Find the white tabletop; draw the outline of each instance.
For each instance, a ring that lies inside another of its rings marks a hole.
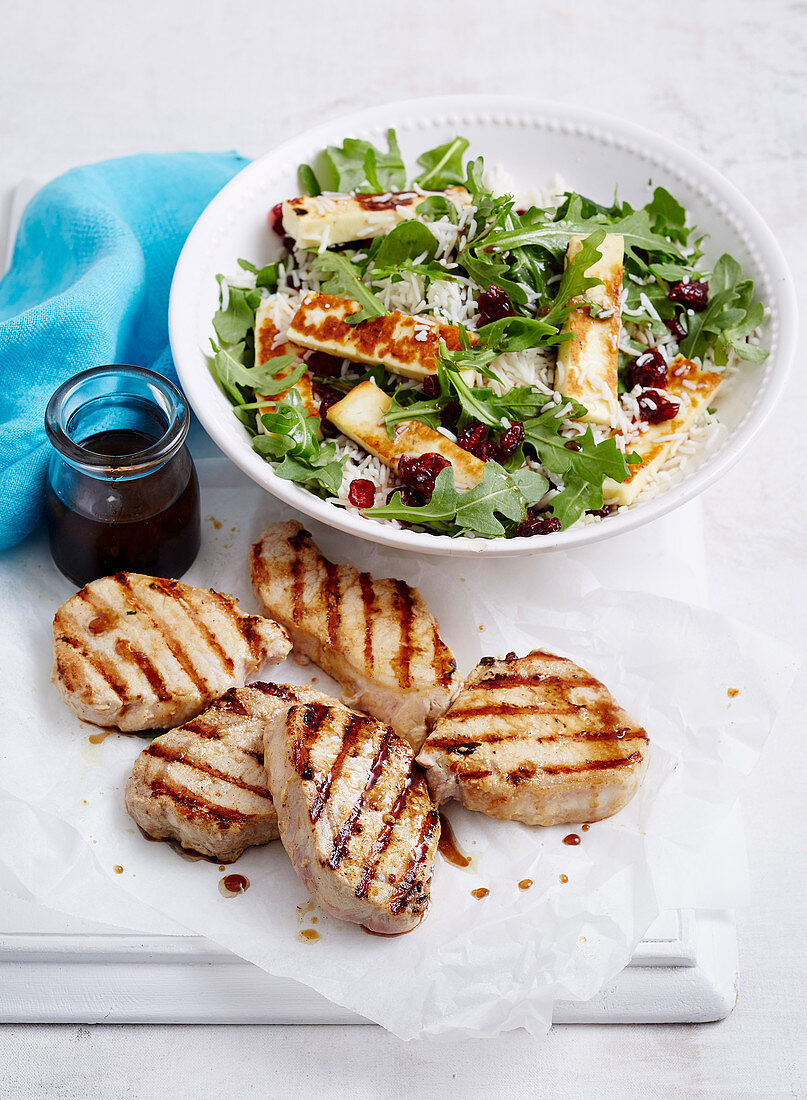
[[[807,274],[807,195],[804,128],[807,57],[807,17],[802,7],[780,0],[679,0],[675,5],[585,0],[566,5],[507,0],[489,4],[413,0],[405,7],[345,0],[340,4],[227,4],[206,0],[141,0],[134,6],[87,0],[79,5],[3,5],[2,80],[0,84],[0,203],[23,176],[42,177],[81,162],[145,150],[236,148],[254,156],[313,123],[376,102],[444,92],[498,91],[561,99],[631,117],[702,154],[744,191],[777,233],[800,284]],[[736,1011],[717,1025],[557,1027],[542,1045],[517,1032],[494,1041],[405,1045],[375,1028],[5,1026],[0,1032],[0,1096],[229,1096],[576,1095],[606,1097],[797,1096],[807,1092],[805,1021],[805,816],[801,811],[804,778],[803,715],[791,705],[742,799],[752,867],[752,905],[739,915],[741,986]],[[800,363],[777,415],[736,468],[704,496],[714,605],[805,650],[807,595],[804,469],[807,441],[800,418],[807,403],[807,379]]]

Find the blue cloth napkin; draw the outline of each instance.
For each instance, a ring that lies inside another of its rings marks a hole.
[[[167,306],[172,275],[183,242],[205,205],[248,161],[233,152],[131,156],[74,169],[42,188],[27,206],[18,233],[11,269],[0,284],[0,550],[14,545],[30,533],[43,518],[44,481],[50,450],[44,431],[44,413],[49,398],[60,383],[81,370],[100,364],[122,362],[149,367],[176,380],[168,345]]]

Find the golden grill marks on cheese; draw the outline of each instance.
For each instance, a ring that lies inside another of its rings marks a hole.
[[[590,289],[586,296],[606,312],[594,318],[586,305],[572,311],[562,331],[571,334],[574,338],[559,345],[557,361],[555,388],[564,396],[580,402],[588,410],[583,420],[606,425],[612,424],[612,412],[618,404],[618,346],[620,327],[624,242],[621,235],[607,234],[600,248],[601,257],[587,270],[587,274],[601,279],[603,283]],[[579,236],[571,238],[567,251],[567,262],[574,258],[581,249],[584,238]]]
[[[440,636],[438,624],[418,591],[399,579],[377,579],[348,565],[335,564],[325,558],[300,523],[290,521],[271,525],[251,549],[251,579],[256,596],[268,614],[287,626],[296,651],[313,661],[342,685],[347,702],[388,723],[417,749],[422,741],[428,723],[444,711],[456,686],[454,657]]]
[[[98,725],[132,731],[175,726],[194,717],[227,689],[238,686],[258,674],[264,662],[276,663],[286,658],[292,647],[287,634],[277,623],[241,612],[234,597],[167,579],[125,572],[90,582],[57,610],[53,624],[54,655],[53,680],[66,702],[80,718]]]
[[[262,365],[282,356],[292,355],[302,360],[306,350],[285,340],[278,340],[280,331],[274,316],[277,296],[271,296],[264,299],[256,311],[255,330],[255,365]],[[293,387],[300,395],[308,416],[319,416],[319,403],[314,393],[310,376],[306,372]],[[285,390],[275,396],[265,397],[256,391],[256,399],[260,404],[259,414],[273,412],[276,406],[289,391]],[[279,377],[287,376],[296,366],[292,364],[280,369]],[[257,424],[262,427],[260,417]]]
[[[327,417],[342,433],[397,472],[401,458],[433,452],[441,454],[453,465],[456,486],[460,489],[472,488],[483,479],[484,463],[437,431],[418,421],[407,421],[396,425],[394,438],[389,440],[383,418],[391,403],[391,398],[372,382],[368,380],[351,389],[345,397],[328,409]]]
[[[417,206],[434,194],[443,195],[460,207],[470,205],[470,195],[464,187],[452,186],[441,192],[392,192],[384,194],[324,194],[316,197],[301,196],[282,203],[283,232],[295,241],[296,246],[308,250],[318,250],[323,243],[328,246],[369,239],[388,233],[402,222],[417,217]]]
[[[270,789],[277,808],[281,840],[303,884],[322,908],[337,918],[361,924],[369,930],[388,935],[410,931],[421,922],[429,906],[430,884],[440,833],[440,819],[421,774],[413,769],[413,751],[390,727],[339,705],[312,704],[294,705],[276,719],[265,740],[265,761]]]
[[[536,825],[553,825],[600,820],[617,812],[634,796],[644,776],[648,760],[646,732],[616,702],[605,686],[571,661],[539,650],[520,658],[511,653],[502,660],[483,658],[442,718],[435,725],[416,759],[425,772],[430,792],[438,804],[454,797],[469,808],[496,818]]]
[[[457,326],[441,324],[432,325],[419,318],[396,311],[352,325],[346,319],[360,310],[360,305],[354,301],[323,293],[311,292],[305,296],[288,329],[288,339],[300,346],[368,365],[381,365],[391,372],[415,379],[435,374],[440,339],[450,351],[460,348],[459,330]],[[472,345],[476,340],[475,334],[469,333]]]
[[[263,761],[265,732],[278,713],[284,713],[290,705],[314,702],[329,704],[337,701],[311,688],[259,682],[240,689],[231,689],[193,720],[154,739],[138,756],[126,786],[125,799],[127,811],[143,832],[154,839],[172,839],[188,850],[228,863],[238,858],[248,846],[265,844],[278,837],[277,815],[269,791]]]
[[[666,461],[679,438],[678,433],[687,433],[704,412],[724,379],[719,373],[701,371],[696,364],[678,355],[669,366],[667,386],[662,394],[679,403],[679,412],[672,420],[650,425],[638,441],[630,444],[626,450],[638,453],[642,459],[641,464],[629,465],[630,475],[621,485],[608,478],[604,483],[604,501],[621,506],[632,504]]]

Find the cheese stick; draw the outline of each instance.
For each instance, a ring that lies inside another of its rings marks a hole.
[[[624,244],[622,235],[607,234],[600,248],[601,258],[587,269],[587,274],[602,279],[604,283],[587,291],[588,298],[606,312],[605,316],[592,317],[586,305],[571,311],[562,331],[573,334],[573,339],[560,344],[558,352],[555,387],[563,396],[580,402],[588,410],[583,420],[608,425],[612,424],[612,410],[618,401],[618,347],[620,324]],[[582,247],[583,237],[578,236],[571,238],[567,251],[567,264],[575,257]]]
[[[299,359],[303,359],[304,349],[287,341],[277,341],[280,330],[276,322],[278,309],[283,309],[284,303],[279,304],[274,300],[275,296],[271,296],[262,301],[256,312],[255,331],[255,365],[263,365],[272,359],[287,355],[294,355]],[[319,403],[313,391],[310,377],[306,372],[293,387],[300,395],[309,416],[319,416]],[[256,399],[260,404],[258,421],[259,429],[263,429],[259,415],[274,411],[277,404],[287,394],[288,390],[271,397],[265,397],[256,391]],[[296,368],[296,363],[281,369],[278,374],[281,378]]]
[[[674,419],[650,425],[639,441],[625,448],[639,454],[642,460],[641,465],[630,465],[630,477],[621,484],[607,478],[603,485],[605,502],[622,506],[632,504],[669,456],[676,441],[670,437],[689,430],[708,405],[724,378],[720,374],[700,371],[697,365],[679,355],[671,364],[668,371],[668,384],[663,394],[679,403],[679,412]]]
[[[455,485],[459,489],[470,489],[482,480],[485,465],[482,461],[438,432],[418,421],[402,422],[396,426],[394,438],[389,440],[383,418],[391,402],[390,398],[371,381],[365,381],[355,387],[339,402],[331,406],[327,414],[328,419],[343,433],[396,472],[401,458],[435,452],[446,458],[454,468]]]
[[[317,250],[321,247],[369,239],[388,233],[403,221],[415,218],[418,205],[433,195],[442,195],[462,207],[470,204],[470,195],[464,187],[452,186],[440,192],[395,192],[384,194],[325,194],[315,197],[303,196],[282,202],[282,219],[284,233],[293,239],[297,247],[309,250]]]
[[[435,374],[437,369],[436,357],[440,340],[444,341],[448,350],[457,350],[460,346],[459,330],[456,326],[441,324],[431,325],[416,317],[396,311],[351,325],[345,319],[361,309],[358,302],[322,293],[312,292],[305,296],[288,329],[287,337],[297,345],[368,365],[382,365],[390,372],[417,379]],[[465,379],[472,385],[473,372],[462,372]],[[476,341],[475,334],[469,333],[472,344]]]

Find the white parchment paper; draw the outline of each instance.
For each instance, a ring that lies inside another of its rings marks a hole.
[[[375,938],[312,907],[279,842],[249,851],[230,869],[250,879],[247,893],[227,899],[217,889],[223,873],[213,864],[183,860],[166,844],[146,842],[125,813],[123,790],[132,762],[147,742],[130,735],[112,734],[98,745],[88,739],[99,731],[74,717],[50,683],[52,612],[74,589],[52,568],[43,539],[32,540],[0,565],[0,658],[5,680],[0,741],[0,822],[4,878],[39,901],[94,920],[125,924],[161,913],[160,931],[194,930],[274,974],[295,978],[404,1038],[444,1035],[490,1036],[521,1025],[537,1036],[548,1029],[555,1000],[587,1000],[623,968],[660,907],[680,896],[699,901],[687,871],[724,821],[756,761],[796,666],[793,657],[774,642],[699,607],[602,583],[602,563],[615,560],[612,544],[599,558],[560,553],[516,561],[459,561],[403,555],[311,525],[324,551],[380,575],[399,575],[420,587],[465,673],[484,655],[544,647],[574,659],[602,679],[651,735],[651,764],[640,794],[622,813],[583,832],[565,827],[542,829],[494,821],[451,804],[446,810],[461,850],[473,858],[467,870],[437,859],[429,916],[415,932],[397,939]],[[246,568],[248,546],[268,522],[287,517],[289,510],[243,479],[225,460],[205,459],[198,464],[204,488],[205,539],[201,556],[185,580],[240,595],[244,609],[254,609]],[[264,676],[339,691],[318,669],[287,662]],[[623,537],[623,555],[648,553],[646,542]],[[561,842],[571,830],[582,836],[577,848]],[[471,895],[478,886],[491,891],[482,901]]]

